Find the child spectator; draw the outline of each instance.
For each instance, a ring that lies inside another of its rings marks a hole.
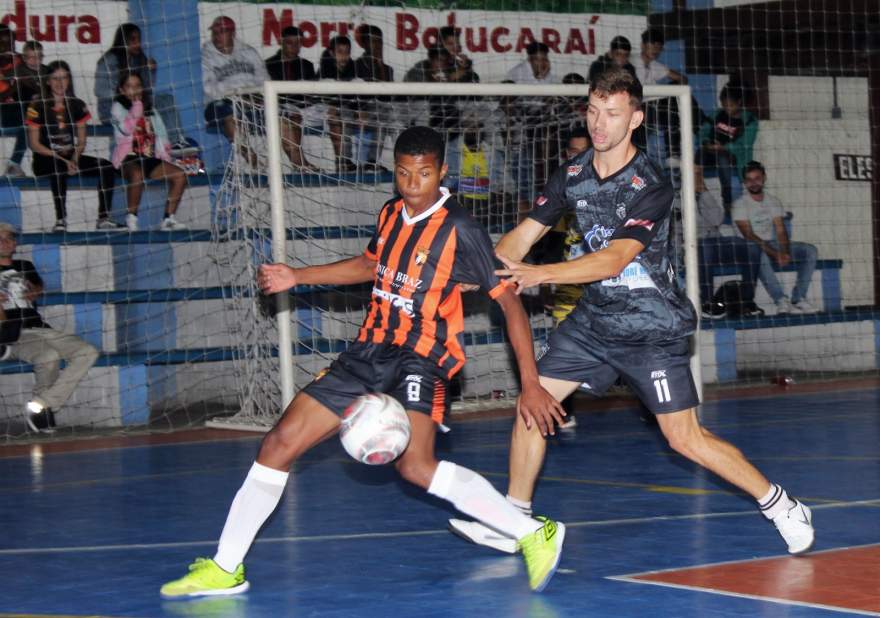
[[[111,109],[111,121],[114,129],[115,145],[112,157],[113,166],[120,171],[127,184],[126,190],[128,213],[126,217],[126,226],[129,231],[138,231],[138,209],[143,191],[145,178],[166,180],[168,187],[167,201],[160,229],[166,231],[186,229],[185,225],[177,221],[174,216],[186,185],[184,170],[171,162],[170,147],[162,118],[154,109],[148,92],[144,90],[142,82],[138,73],[129,71],[122,74],[117,90],[118,94]]]
[[[58,59],[47,66],[47,76],[42,98],[31,103],[27,111],[28,142],[33,154],[33,170],[37,177],[49,177],[56,217],[52,231],[63,232],[67,230],[66,213],[67,180],[70,175],[97,176],[99,180],[99,207],[96,228],[100,230],[118,230],[122,227],[110,219],[115,176],[112,164],[108,160],[83,155],[87,140],[86,125],[91,116],[85,102],[75,97],[69,65]]]
[[[96,65],[94,93],[98,100],[97,108],[100,121],[105,124],[111,122],[111,110],[115,96],[120,74],[125,71],[137,73],[141,79],[144,91],[148,93],[162,118],[172,144],[172,151],[179,156],[194,153],[194,146],[185,139],[173,94],[165,92],[159,93],[155,92],[157,65],[153,59],[147,56],[142,47],[142,34],[140,28],[132,23],[124,23],[117,28],[112,45],[108,51],[102,55]]]
[[[346,151],[345,136],[345,124],[351,122],[357,110],[357,103],[353,100],[346,101],[328,106],[327,122],[329,131],[329,135],[335,154],[337,172],[343,173],[356,171],[357,166],[349,157]],[[346,36],[335,36],[329,42],[328,46],[322,54],[320,62],[319,78],[341,81],[351,81],[356,78],[355,65],[351,58],[351,40]]]

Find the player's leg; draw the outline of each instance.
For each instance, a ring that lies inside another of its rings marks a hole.
[[[278,505],[288,478],[289,467],[297,458],[321,441],[334,434],[339,428],[340,420],[336,414],[305,392],[300,392],[291,403],[278,423],[264,438],[257,458],[232,503],[220,539],[214,559],[197,559],[191,566],[188,574],[163,586],[160,593],[167,598],[238,594],[250,588],[244,574],[243,560],[259,530]]]

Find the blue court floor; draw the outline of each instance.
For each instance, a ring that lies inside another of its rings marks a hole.
[[[543,594],[530,593],[522,559],[472,545],[446,532],[447,506],[396,479],[392,468],[370,468],[350,461],[335,438],[318,447],[296,465],[280,508],[261,533],[246,561],[251,590],[242,597],[170,602],[159,599],[159,585],[182,574],[194,556],[212,556],[229,504],[253,460],[260,437],[0,458],[0,616],[267,617],[580,617],[804,617],[880,614],[773,599],[774,594],[736,595],[611,578],[646,572],[775,557],[794,574],[811,558],[790,558],[774,528],[760,516],[751,500],[669,451],[655,428],[645,424],[634,410],[580,413],[576,430],[554,439],[536,498],[536,508],[568,524],[568,531],[560,570]],[[705,426],[738,445],[760,469],[814,509],[818,551],[880,544],[880,390],[862,389],[708,402],[701,412]],[[438,455],[484,473],[500,490],[505,491],[510,419],[452,422],[452,434],[438,437]],[[861,594],[880,594],[879,561]],[[782,576],[772,585],[784,589],[795,583]]]

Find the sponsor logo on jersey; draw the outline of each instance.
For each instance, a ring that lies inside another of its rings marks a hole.
[[[579,175],[583,169],[583,165],[572,165],[567,167],[567,173],[569,177],[573,177]]]
[[[410,374],[405,377],[405,381],[410,382],[414,382],[421,383],[423,378],[423,376],[419,374]]]
[[[385,238],[380,236],[377,240],[377,245],[383,245],[385,242]]]
[[[546,197],[542,195],[539,195],[535,201],[535,205],[539,207],[542,206],[548,202],[546,201],[548,201]]]
[[[618,276],[607,279],[601,281],[601,285],[607,287],[625,287],[630,290],[641,289],[658,289],[646,268],[636,261],[632,261]]]
[[[584,235],[584,244],[590,247],[591,252],[595,252],[605,248],[608,246],[608,241],[614,233],[615,229],[613,228],[609,228],[596,224]]]
[[[649,230],[653,230],[654,222],[648,220],[640,219],[634,219],[630,218],[624,223],[624,227],[643,227]]]
[[[637,191],[640,191],[645,188],[646,184],[645,180],[637,175],[634,175],[631,179],[631,187]]]
[[[374,287],[372,291],[373,296],[387,301],[391,303],[392,307],[398,308],[400,311],[410,317],[414,317],[414,304],[413,299],[405,297]]]
[[[616,214],[619,219],[624,219],[626,216],[626,209],[625,204],[621,203],[617,205]]]
[[[588,206],[587,205],[587,200],[583,199],[579,199],[576,203],[576,206],[580,208]]]
[[[420,266],[426,263],[429,253],[429,249],[422,247],[417,247],[415,256],[414,261],[416,265]]]

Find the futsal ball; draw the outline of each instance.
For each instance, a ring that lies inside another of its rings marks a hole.
[[[396,400],[386,394],[367,394],[357,398],[343,414],[340,435],[340,439],[344,448],[354,459],[369,465],[381,465],[393,461],[405,450],[410,441],[411,431],[409,419],[402,405]]]

